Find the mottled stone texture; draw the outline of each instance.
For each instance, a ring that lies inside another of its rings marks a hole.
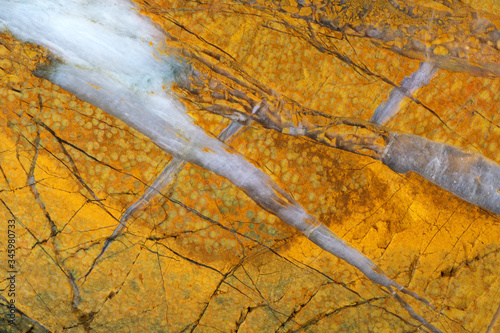
[[[391,332],[416,331],[419,325],[389,294],[364,277],[360,272],[322,250],[259,206],[226,180],[195,166],[186,165],[171,188],[130,220],[126,231],[114,242],[91,274],[83,278],[125,209],[137,199],[171,159],[144,136],[96,108],[31,73],[48,55],[39,47],[20,43],[4,32],[0,37],[0,256],[1,289],[7,288],[7,220],[16,218],[17,305],[24,315],[22,330],[9,327],[2,317],[0,330],[23,332],[36,321],[52,332],[296,332]],[[204,101],[190,99],[190,93],[176,89],[197,124],[216,136],[229,121],[204,109],[215,101],[245,113],[247,105],[228,94],[213,95],[221,82],[258,100],[244,84],[252,81],[240,72],[273,89],[277,101],[287,95],[302,106],[336,116],[370,119],[376,107],[388,97],[393,86],[416,70],[427,47],[442,66],[430,84],[418,90],[387,127],[470,150],[499,163],[500,123],[500,81],[492,60],[499,56],[496,35],[500,14],[495,1],[468,1],[470,7],[449,1],[422,1],[410,12],[413,4],[407,1],[374,2],[370,10],[357,0],[332,8],[321,7],[320,1],[171,1],[140,1],[141,8],[175,39],[168,42],[192,52],[196,46],[224,56],[214,63],[242,79],[237,87],[198,61],[192,61],[196,69],[212,78],[198,94]],[[500,297],[500,216],[465,202],[414,173],[398,174],[374,159],[335,149],[301,137],[289,136],[254,123],[230,145],[250,159],[330,229],[371,258],[391,278],[429,300],[436,307],[436,311],[405,297],[417,311],[443,332],[486,331],[497,308]],[[330,125],[327,120],[302,114],[300,120]],[[469,46],[465,59],[456,48]],[[467,61],[475,67],[447,65]],[[417,45],[406,53],[405,44]],[[422,35],[423,46],[413,41]],[[464,14],[458,18],[445,12]],[[374,19],[384,13],[384,21]]]

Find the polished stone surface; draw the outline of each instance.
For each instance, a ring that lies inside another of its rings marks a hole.
[[[484,332],[491,323],[500,299],[500,216],[460,199],[414,173],[397,174],[379,161],[380,150],[338,142],[372,134],[374,129],[335,123],[335,117],[352,117],[364,124],[397,84],[419,68],[419,61],[432,61],[439,69],[433,80],[404,102],[400,112],[386,125],[388,131],[401,131],[469,150],[500,163],[500,68],[500,8],[495,1],[418,1],[349,1],[157,1],[137,1],[141,8],[172,37],[167,42],[173,53],[189,58],[198,76],[179,83],[174,90],[198,125],[215,137],[230,121],[219,114],[250,114],[253,104],[265,101],[271,116],[257,115],[246,131],[229,144],[266,173],[306,209],[339,236],[375,262],[391,278],[430,301],[435,311],[403,294],[416,311],[443,332]],[[392,296],[351,266],[315,246],[306,237],[254,203],[245,193],[223,178],[194,165],[185,166],[169,189],[130,219],[125,231],[115,240],[87,277],[83,279],[125,210],[139,198],[172,158],[139,132],[49,82],[31,74],[47,56],[47,50],[0,34],[0,229],[1,244],[7,244],[7,220],[16,218],[17,304],[20,311],[53,332],[141,332],[296,332],[390,332],[417,331],[419,325]],[[318,128],[313,136],[294,131],[301,126]],[[373,136],[373,144],[383,148],[384,143]],[[0,265],[0,272],[6,277],[6,264]],[[9,282],[2,278],[2,290]],[[309,111],[322,111],[322,117]]]

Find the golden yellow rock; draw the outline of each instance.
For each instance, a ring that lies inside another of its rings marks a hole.
[[[437,55],[444,56],[448,55],[448,53],[449,53],[447,48],[441,45],[437,45],[433,51],[433,53]]]
[[[196,166],[186,165],[173,186],[133,219],[87,278],[83,278],[127,207],[138,199],[171,159],[139,132],[31,73],[46,55],[44,50],[2,34],[0,41],[0,126],[0,234],[6,244],[8,219],[16,219],[17,262],[19,266],[16,302],[22,312],[54,332],[148,332],[213,331],[266,332],[308,330],[312,332],[391,332],[425,330],[388,294],[346,263],[324,252],[299,233],[256,205],[241,191],[227,181]],[[398,175],[371,158],[327,147],[302,137],[291,136],[291,126],[279,133],[254,123],[230,145],[271,176],[284,189],[337,234],[375,261],[390,277],[429,300],[437,310],[411,304],[443,332],[486,331],[498,306],[500,283],[500,217],[461,200],[414,174]],[[243,70],[281,95],[294,98],[299,104],[325,113],[321,116],[304,115],[302,119],[327,123],[330,115],[370,119],[375,108],[387,98],[392,87],[387,80],[398,84],[418,68],[418,62],[387,47],[405,48],[407,39],[383,40],[382,32],[378,44],[363,36],[331,32],[335,39],[327,39],[327,25],[348,18],[359,29],[362,20],[375,19],[372,11],[387,12],[387,24],[420,34],[423,23],[382,2],[351,1],[337,7],[346,16],[336,16],[317,1],[282,1],[285,14],[266,1],[258,1],[259,6],[270,6],[272,15],[234,1],[184,2],[172,1],[139,2],[144,12],[183,43],[232,56],[239,67],[232,69],[237,76]],[[410,101],[388,126],[397,130],[422,135],[430,139],[472,149],[500,163],[499,77],[476,77],[469,72],[440,70],[433,81],[413,95],[426,106]],[[183,102],[197,123],[216,135],[229,121],[200,109],[196,100]],[[313,22],[317,40],[327,40],[326,50],[314,46],[299,28],[305,23],[290,15],[301,2],[300,16],[323,15],[323,27]],[[451,42],[459,33],[435,38],[439,27],[429,26],[428,45]],[[428,1],[415,4],[437,11],[451,12],[442,2]],[[442,45],[435,46],[434,54],[449,60],[452,52]],[[496,3],[470,2],[486,9],[496,8]],[[213,103],[212,88],[207,85],[204,98]],[[29,185],[27,180],[32,166],[35,184]],[[348,57],[352,64],[340,60],[333,51]],[[33,324],[25,317],[24,333]],[[481,38],[467,41],[481,47]],[[0,269],[4,277],[8,268],[2,263]],[[242,103],[225,102],[240,109]],[[217,73],[209,74],[227,84]],[[75,290],[81,301],[75,306]]]
[[[455,37],[451,34],[447,33],[439,36],[431,42],[435,45],[451,42],[455,40]]]
[[[8,54],[9,53],[10,53],[8,49],[3,45],[0,45],[0,56],[3,56]]]

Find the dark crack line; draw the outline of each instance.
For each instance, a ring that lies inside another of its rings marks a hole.
[[[180,261],[179,259],[162,254],[158,251],[156,251],[150,248],[144,244],[141,244],[144,249],[156,255],[157,255],[158,261],[160,257],[170,259],[176,261]],[[155,245],[161,244],[162,243],[155,242],[154,246]],[[163,277],[162,275],[162,279],[163,281]]]
[[[115,171],[120,173],[124,173],[124,171],[116,168],[111,165],[99,160],[93,156],[88,153],[83,149],[64,139],[57,135],[57,133],[46,124],[35,116],[29,113],[26,113],[32,120],[36,125],[40,126],[52,135],[58,142],[60,144],[66,145],[80,152],[87,157],[92,160],[100,164],[108,167]],[[52,111],[52,108],[44,106],[39,95],[39,109],[48,108]],[[113,126],[106,123],[107,126],[113,127]],[[133,177],[133,175],[127,174],[129,175]],[[140,179],[135,178],[138,180]]]
[[[225,274],[222,274],[222,278],[218,283],[214,290],[207,301],[204,304],[204,306],[201,312],[195,321],[188,325],[183,329],[182,328],[181,332],[187,332],[191,333],[198,327],[200,322],[208,309],[209,306],[212,299],[216,297],[221,286],[224,281],[229,273],[229,272]]]
[[[100,207],[106,212],[114,219],[116,219],[108,210],[102,203],[103,200],[98,198],[90,187],[88,186],[80,175],[78,170],[70,154],[68,153],[63,144],[60,143],[60,147],[65,155],[69,159],[71,166],[68,166],[64,161],[60,159],[51,151],[44,148],[44,152],[45,151],[58,161],[71,172],[71,173],[85,189],[87,189],[94,199],[94,200],[88,199],[90,198],[84,197],[90,202],[98,202]],[[18,158],[19,162],[24,170],[24,167]]]
[[[120,127],[107,122],[101,119],[99,119],[90,115],[84,114],[86,113],[70,108],[68,109],[76,113],[85,118],[95,120],[100,124],[103,124],[108,127],[117,129],[119,131],[123,131],[127,133],[133,137],[137,139],[142,139],[136,135],[133,131],[128,128],[128,126],[124,128],[120,128]],[[75,147],[71,144],[72,143],[64,142],[76,149],[80,149]],[[100,163],[104,163],[104,162],[96,160]],[[95,108],[96,107],[90,104],[88,105],[90,105]],[[89,157],[92,158],[91,154]],[[64,139],[61,140],[65,141]],[[103,164],[106,165],[108,164]]]
[[[22,223],[20,219],[18,219],[7,204],[0,197],[0,201],[8,211],[11,216],[15,219],[17,223],[23,227],[35,240],[38,244],[38,245],[41,249],[52,261],[62,272],[65,276],[69,278],[67,275],[66,271],[60,266],[56,259],[53,258],[44,247],[40,244],[39,245],[40,242],[33,232]],[[33,291],[37,294],[37,296],[51,315],[53,316],[60,325],[62,325],[59,321],[59,319],[57,315],[50,309],[43,299],[36,291],[32,286]],[[31,287],[31,282],[27,281],[30,285]]]
[[[141,254],[141,252],[139,251],[130,266],[130,268],[127,273],[123,279],[122,283],[117,287],[115,291],[111,291],[108,296],[104,299],[100,305],[89,313],[90,314],[92,315],[92,321],[95,317],[104,307],[106,303],[119,293],[123,287],[134,267],[138,259]]]
[[[470,228],[478,219],[479,218],[476,218],[468,224],[467,228],[462,232],[460,236],[458,236],[455,242],[448,252],[442,260],[444,262],[449,262],[446,260],[449,254],[454,250],[458,243],[461,239],[467,232]],[[448,276],[452,277],[456,274],[455,263],[456,265],[458,254],[459,256],[459,251],[457,251],[451,269],[447,270],[442,270],[441,272],[441,276]],[[436,270],[435,270],[430,274],[435,273]]]
[[[31,116],[36,124],[40,125],[42,127],[48,132],[57,140],[59,144],[66,145],[78,151],[93,161],[99,164],[106,166],[115,171],[123,174],[123,170],[117,168],[100,160],[86,152],[85,150],[65,140],[58,136],[54,130],[53,130],[47,125],[41,121]]]
[[[17,313],[23,318],[27,321],[30,322],[31,326],[27,332],[25,333],[28,333],[32,331],[35,326],[47,333],[51,332],[45,327],[37,321],[30,317],[25,313],[22,311],[17,307],[16,306],[15,311]],[[1,305],[7,308],[4,313],[6,313],[11,309],[8,307],[10,303],[6,298],[1,295],[0,294],[0,299],[5,303],[0,303],[0,305]]]
[[[384,256],[387,250],[390,246],[392,242],[398,233],[394,233],[391,237],[390,241],[389,242],[384,248],[380,256],[380,260]],[[403,216],[398,220],[402,222],[408,214],[408,213],[411,209],[411,207],[413,204],[413,202],[411,202],[406,209],[403,215]],[[367,234],[364,235],[363,239],[365,238]],[[411,217],[410,218],[411,220]],[[411,278],[410,279],[411,281]]]
[[[36,201],[44,213],[49,223],[51,231],[49,238],[55,238],[60,231],[51,217],[47,209],[45,204],[40,197],[40,195],[36,187],[35,176],[35,172],[39,149],[40,141],[40,132],[37,125],[37,136],[34,143],[34,147],[35,151],[31,166],[29,171],[27,183],[30,185],[31,189]],[[77,308],[81,299],[79,289],[72,274],[68,268],[64,266],[64,261],[61,261],[60,252],[56,243],[54,242],[55,259],[60,267],[65,273],[67,277],[71,287],[73,294],[73,298],[72,305],[73,309]]]
[[[391,315],[408,325],[411,326],[416,327],[418,331],[418,328],[419,326],[412,323],[407,320],[399,315],[391,311],[385,307],[374,304],[369,303],[368,305],[371,307],[374,307]]]
[[[500,252],[500,248],[498,248],[494,250],[484,254],[483,256],[477,255],[471,259],[462,261],[459,265],[455,266],[454,265],[451,269],[447,270],[448,274],[441,274],[441,277],[451,277],[457,274],[457,272],[465,266],[468,266],[472,264],[477,261],[479,261],[489,256],[497,253]]]
[[[51,151],[45,150],[48,152],[68,169],[87,190],[89,192],[96,202],[98,202],[102,209],[108,213],[112,218],[116,220],[116,216],[115,218],[102,203],[102,199],[99,199],[93,191],[85,182],[81,176],[71,155],[64,146],[67,145],[76,150],[80,152],[92,160],[102,165],[106,166],[115,171],[121,173],[128,175],[146,185],[143,181],[131,174],[123,172],[123,170],[118,169],[111,165],[97,159],[93,156],[88,153],[84,150],[69,142],[59,137],[54,130],[53,130],[47,125],[33,116],[29,115],[33,120],[36,124],[42,127],[50,133],[59,143],[60,147],[64,154],[68,159],[71,166],[69,166],[63,161],[59,159]],[[40,108],[44,108],[40,100],[39,102]]]
[[[259,241],[241,233],[234,229],[229,228],[216,221],[215,221],[200,213],[194,209],[189,207],[181,202],[170,197],[165,197],[170,201],[184,208],[188,211],[211,223],[233,234],[247,239],[265,248],[275,255],[289,263],[299,269],[305,269],[301,266],[306,266],[309,270],[312,270],[323,276],[334,283],[341,286],[347,290],[362,298],[357,292],[350,288],[346,284],[337,281],[324,272],[322,272],[315,268],[305,264],[299,262],[300,266],[296,263],[288,258],[284,257],[280,254],[273,248]]]
[[[226,275],[217,269],[208,265],[206,265],[202,263],[183,255],[172,249],[166,245],[162,243],[155,243],[162,246],[164,246],[163,247],[177,256],[197,266],[209,269],[219,274],[220,275],[224,276]]]
[[[172,23],[188,33],[193,35],[198,39],[207,44],[211,46],[230,57],[233,61],[236,61],[236,59],[231,55],[216,45],[212,43],[209,42],[202,37],[193,32],[177,21],[175,19],[166,17],[166,19]]]
[[[1,164],[0,162],[0,171],[7,185],[8,189],[8,190],[12,190],[11,186],[9,181]]]
[[[224,281],[224,284],[228,285],[230,287],[243,296],[247,298],[252,302],[256,302],[255,301],[252,297],[245,293],[239,288],[235,285],[231,284],[231,282]],[[241,283],[243,286],[248,287],[240,278],[233,274],[227,276],[230,277],[234,278],[237,282]],[[239,266],[243,264],[244,259],[242,259],[240,263],[236,266]]]
[[[479,115],[485,120],[487,121],[492,125],[498,128],[500,128],[500,125],[497,124],[490,119],[483,115],[483,114],[476,110],[473,110],[473,113],[475,113]]]
[[[436,328],[431,324],[423,317],[417,314],[411,305],[404,300],[401,296],[396,293],[392,296],[396,299],[407,312],[411,317],[419,322],[425,327],[431,331],[437,333],[443,333],[438,329]]]
[[[345,239],[345,236],[362,224],[367,220],[373,216],[384,206],[390,202],[401,189],[407,185],[408,185],[408,182],[406,182],[403,184],[395,191],[391,195],[387,200],[374,210],[371,214],[364,218],[359,222],[355,225],[346,231],[340,238]]]
[[[50,227],[51,233],[50,237],[55,237],[59,232],[57,227],[46,208],[46,206],[42,200],[36,186],[35,175],[35,171],[38,157],[40,141],[40,132],[37,127],[37,136],[34,143],[28,142],[33,145],[35,151],[29,171],[27,179],[27,184],[30,188],[35,198],[35,200],[43,212],[47,219]]]
[[[35,151],[29,171],[28,175],[27,182],[31,189],[36,201],[46,217],[49,224],[51,230],[51,234],[48,238],[55,238],[60,231],[54,221],[51,217],[47,209],[45,204],[41,198],[36,186],[35,177],[35,171],[38,157],[39,153],[40,137],[40,132],[37,125],[37,136],[34,143],[29,144],[33,144]],[[67,277],[71,287],[73,294],[72,308],[75,309],[78,307],[80,300],[80,292],[77,286],[73,275],[64,264],[64,261],[61,261],[60,252],[56,243],[54,242],[55,259],[56,261]]]
[[[298,28],[284,21],[276,21],[274,22],[280,24],[294,31],[301,36],[303,40],[307,42],[317,49],[318,51],[332,55],[341,61],[352,67],[357,73],[365,77],[361,72],[368,75],[376,78],[390,85],[410,99],[415,103],[423,107],[439,120],[448,130],[452,131],[452,130],[435,111],[423,103],[411,94],[404,88],[395,83],[391,80],[380,74],[375,73],[369,69],[366,65],[357,64],[346,55],[323,46],[316,38],[314,31],[310,25],[309,26],[310,38],[306,38],[303,33],[298,30]]]
[[[87,204],[91,202],[91,200],[86,200],[73,214],[68,220],[62,227],[60,230],[61,234],[64,230],[71,222],[79,213]],[[74,230],[77,230],[75,227]],[[81,232],[82,231],[78,230],[79,231]]]
[[[240,316],[236,323],[236,328],[235,326],[234,332],[237,333],[239,332],[239,330],[248,317],[249,314],[255,310],[267,306],[264,304],[259,304],[261,305],[253,306],[247,306],[245,310],[246,311],[241,312],[240,315]]]
[[[291,322],[293,321],[295,324],[300,325],[295,321],[295,317],[306,307],[322,288],[324,286],[330,284],[328,283],[322,283],[313,293],[309,295],[305,301],[300,304],[295,306],[295,307],[286,320],[284,320],[281,324],[275,331],[275,333],[276,333],[284,331],[286,325]]]
[[[450,215],[444,222],[444,223],[439,226],[438,225],[438,230],[434,233],[425,247],[421,252],[423,254],[425,253],[427,249],[433,241],[435,237],[439,234],[441,230],[451,219],[457,211],[458,211],[459,207],[463,205],[463,202],[460,202]]]
[[[163,290],[164,300],[164,305],[166,308],[165,314],[165,318],[167,323],[167,326],[169,326],[169,315],[168,317],[169,309],[169,302],[167,294],[166,282],[164,278],[164,274],[162,264],[160,258],[161,257],[167,257],[168,259],[177,260],[174,258],[170,257],[161,255],[159,252],[158,246],[157,242],[155,242],[156,250],[157,248],[156,255],[158,268],[160,272],[161,284]]]
[[[286,317],[287,316],[283,313],[273,308],[270,301],[264,296],[257,285],[257,284],[245,268],[244,265],[241,265],[241,269],[242,269],[244,273],[250,281],[251,285],[252,284],[253,288],[248,288],[250,289],[257,293],[260,297],[266,304],[266,306],[270,309],[273,316],[278,322],[282,323],[282,320],[278,317],[277,313],[278,314],[284,317]]]

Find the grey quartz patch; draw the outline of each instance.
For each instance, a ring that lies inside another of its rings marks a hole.
[[[396,172],[401,173],[412,171],[418,174],[444,189],[471,203],[485,208],[500,215],[500,166],[494,162],[478,154],[471,152],[467,152],[455,147],[431,141],[421,137],[409,134],[392,134],[386,151],[381,161]]]

